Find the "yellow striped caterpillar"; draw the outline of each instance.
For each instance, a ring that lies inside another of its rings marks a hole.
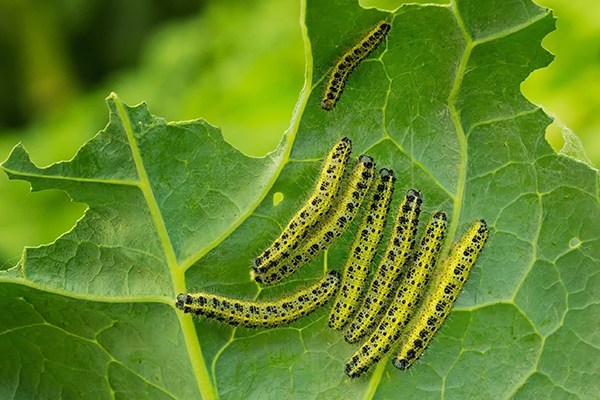
[[[324,110],[332,110],[341,96],[349,76],[355,67],[380,45],[392,26],[384,21],[382,21],[374,28],[362,39],[354,46],[341,56],[333,68],[327,83],[326,90],[320,105]]]
[[[387,247],[367,292],[366,296],[358,313],[348,328],[345,333],[345,340],[349,343],[355,343],[371,332],[377,325],[383,316],[395,293],[406,265],[412,255],[415,245],[422,200],[421,193],[410,188],[400,206],[396,217],[396,221]]]
[[[293,251],[306,236],[308,229],[315,225],[320,218],[329,210],[333,199],[337,196],[347,163],[350,156],[352,144],[348,138],[341,138],[330,151],[325,161],[314,191],[305,204],[291,219],[279,237],[260,255],[255,260],[253,266],[255,273],[262,274],[275,267]]]
[[[271,328],[291,323],[323,306],[339,289],[340,276],[337,271],[330,271],[327,275],[314,285],[278,300],[258,302],[244,301],[206,293],[182,293],[177,296],[176,307],[186,313],[192,313],[216,320],[234,326],[243,326],[249,328]]]
[[[401,329],[408,324],[422,296],[436,262],[437,256],[442,245],[447,228],[447,218],[444,212],[436,212],[428,224],[421,240],[420,245],[408,268],[407,273],[396,295],[384,317],[374,332],[354,354],[345,367],[345,373],[352,378],[358,377],[390,351],[392,347],[399,338]]]
[[[394,190],[395,178],[393,171],[383,168],[371,196],[358,228],[356,236],[350,248],[350,255],[345,265],[340,291],[337,296],[329,316],[329,326],[334,329],[340,330],[349,322],[360,302],[371,264],[384,234],[387,217]]]
[[[450,313],[457,298],[461,292],[470,272],[485,244],[489,233],[488,228],[484,220],[476,220],[471,227],[458,243],[454,244],[449,257],[441,262],[441,275],[436,279],[435,286],[425,299],[424,304],[415,317],[415,322],[406,333],[406,338],[401,345],[399,353],[392,362],[395,367],[403,370],[409,368],[422,354]]]
[[[372,158],[366,155],[361,155],[350,176],[347,185],[344,190],[323,220],[310,231],[306,241],[304,241],[292,255],[279,265],[269,270],[264,274],[256,274],[255,279],[258,283],[269,285],[278,283],[295,272],[331,244],[344,233],[358,212],[373,180],[374,163]]]

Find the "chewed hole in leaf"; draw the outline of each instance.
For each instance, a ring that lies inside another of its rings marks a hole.
[[[570,248],[574,248],[572,249],[579,247],[581,244],[580,238],[574,237],[569,241],[569,244]]]
[[[282,192],[276,192],[273,196],[273,206],[277,206],[282,200],[283,202],[284,196]]]

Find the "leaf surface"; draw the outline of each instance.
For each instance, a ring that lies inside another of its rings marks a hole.
[[[0,273],[0,348],[8,356],[0,371],[2,398],[62,397],[109,398],[394,398],[401,394],[409,398],[595,397],[600,391],[600,343],[596,327],[600,281],[600,182],[597,171],[581,162],[554,152],[543,137],[550,118],[524,98],[518,86],[534,69],[544,67],[553,59],[540,42],[555,27],[553,13],[528,1],[510,2],[459,0],[449,6],[406,5],[391,13],[362,8],[350,0],[323,2],[308,0],[303,6],[303,25],[308,54],[307,80],[289,129],[276,150],[261,159],[246,156],[224,141],[219,129],[202,120],[170,123],[150,114],[145,105],[127,106],[114,94],[107,99],[111,119],[105,129],[84,145],[72,160],[40,168],[31,162],[25,149],[19,144],[1,166],[11,179],[29,180],[34,190],[59,188],[90,208],[75,227],[49,245],[26,249],[19,265]],[[424,222],[432,211],[445,210],[451,220],[446,250],[475,217],[487,219],[492,235],[450,318],[420,362],[407,372],[396,371],[386,359],[360,379],[351,380],[343,374],[343,365],[355,349],[327,327],[327,308],[284,328],[255,331],[236,329],[183,315],[173,307],[176,294],[190,290],[207,290],[242,298],[273,299],[321,277],[326,269],[342,269],[353,229],[322,255],[278,287],[262,289],[250,279],[249,264],[275,237],[311,191],[323,157],[338,137],[351,137],[355,155],[368,152],[380,167],[391,167],[398,177],[393,211],[405,190],[413,187],[424,192]],[[339,104],[329,113],[319,108],[324,82],[336,58],[383,18],[393,25],[385,42],[353,71]]]

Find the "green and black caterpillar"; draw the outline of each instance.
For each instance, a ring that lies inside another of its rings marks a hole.
[[[239,300],[208,293],[180,293],[177,298],[176,307],[186,313],[191,313],[213,319],[234,326],[243,326],[247,328],[273,328],[293,322],[300,318],[309,314],[321,307],[339,290],[340,274],[336,271],[330,271],[327,275],[314,285],[277,300],[258,302]]]
[[[332,110],[340,99],[346,83],[352,71],[371,53],[377,48],[391,29],[391,25],[384,21],[382,21],[374,28],[362,39],[354,46],[341,56],[333,68],[327,83],[325,92],[319,106],[325,110]]]

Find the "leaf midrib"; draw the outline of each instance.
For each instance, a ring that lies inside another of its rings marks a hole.
[[[185,292],[185,270],[179,268],[176,256],[167,231],[166,226],[153,193],[133,131],[131,123],[120,99],[113,93],[110,97],[114,102],[126,133],[140,181],[139,186],[147,204],[161,242],[172,278],[175,293]],[[203,399],[216,399],[217,396],[209,377],[191,315],[184,315],[177,313],[189,356],[200,393]],[[175,305],[172,301],[171,307]]]

